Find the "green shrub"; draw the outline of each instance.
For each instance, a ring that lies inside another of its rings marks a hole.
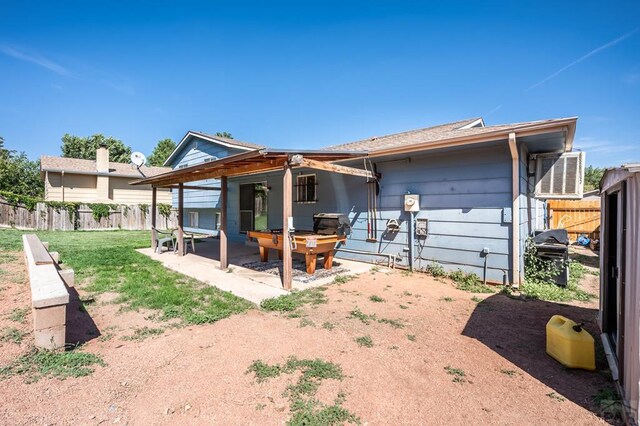
[[[116,210],[119,206],[116,204],[92,203],[87,205],[92,211],[92,215],[95,220],[99,222],[104,218],[108,218],[112,210]]]
[[[542,259],[537,256],[537,248],[530,237],[525,244],[525,282],[520,288],[521,292],[529,298],[551,301],[565,302],[574,300],[587,301],[596,296],[594,296],[581,289],[579,283],[584,276],[586,271],[585,267],[579,263],[575,262],[569,262],[569,280],[566,287],[560,287],[553,282],[554,277],[560,272],[561,267],[551,260]]]
[[[11,192],[5,191],[0,191],[0,195],[7,201],[7,203],[14,207],[24,207],[29,211],[33,211],[37,207],[37,203],[43,200],[25,195],[16,194]]]
[[[159,214],[167,219],[170,217],[172,207],[170,204],[158,203],[157,208],[158,208],[158,212]]]
[[[440,265],[438,263],[432,262],[430,265],[425,268],[425,272],[426,272],[434,277],[445,277],[447,274],[444,268]]]
[[[149,212],[149,204],[142,203],[138,205],[138,206],[143,216],[146,217]]]
[[[455,282],[458,289],[470,292],[477,293],[491,293],[494,291],[489,287],[480,282],[480,278],[476,274],[472,273],[466,273],[459,269],[449,274],[449,277]]]

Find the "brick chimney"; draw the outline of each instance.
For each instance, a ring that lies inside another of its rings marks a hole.
[[[106,145],[101,145],[97,148],[96,157],[96,168],[98,172],[109,172],[109,151]]]

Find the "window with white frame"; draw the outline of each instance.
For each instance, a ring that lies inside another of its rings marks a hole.
[[[194,228],[198,228],[199,218],[199,213],[197,212],[188,212],[188,221],[189,227]]]
[[[221,223],[221,212],[215,212],[215,229],[220,229]]]
[[[317,187],[316,174],[307,174],[305,175],[298,175],[296,178],[296,202],[301,203],[313,203],[317,201],[316,197],[317,193],[316,189]]]

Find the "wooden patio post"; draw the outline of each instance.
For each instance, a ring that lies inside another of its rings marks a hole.
[[[520,285],[520,206],[519,201],[520,191],[519,158],[516,135],[515,133],[510,133],[508,143],[512,160],[512,245],[511,249],[512,257],[512,284],[516,287]]]
[[[178,254],[179,256],[183,256],[185,254],[184,245],[183,219],[184,197],[184,191],[183,184],[180,182],[178,190],[178,238],[177,236]]]
[[[227,177],[222,175],[221,179],[220,206],[221,204],[219,237],[220,241],[220,268],[225,271],[228,267],[228,253],[227,230]]]
[[[283,276],[282,274],[283,286],[285,289],[290,290],[292,286],[292,254],[290,237],[289,232],[289,222],[292,215],[292,194],[293,190],[292,185],[292,174],[291,167],[287,161],[284,166],[283,187],[283,230],[282,234],[283,242]]]
[[[157,198],[157,189],[154,185],[152,188],[151,217],[151,224],[153,230],[156,226],[156,220]],[[154,232],[152,229],[151,235],[152,244],[151,245],[153,250],[155,251],[157,247],[157,242],[154,236]]]

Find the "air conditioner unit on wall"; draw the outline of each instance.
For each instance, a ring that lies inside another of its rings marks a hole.
[[[535,156],[536,165],[535,182],[535,197],[543,199],[581,199],[583,196],[584,174],[585,168],[585,152],[571,152],[562,154],[541,154]]]

